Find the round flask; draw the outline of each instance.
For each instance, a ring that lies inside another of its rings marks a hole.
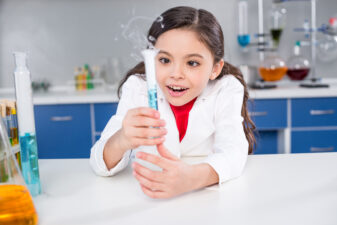
[[[294,47],[294,53],[287,61],[287,68],[288,66],[287,74],[291,80],[303,80],[309,74],[310,68],[309,60],[304,57],[300,54],[300,43],[296,41],[296,45]]]
[[[261,77],[264,81],[278,81],[282,79],[287,71],[287,67],[285,61],[280,57],[275,54],[270,54],[272,55],[267,56],[264,61],[262,61],[259,68],[259,72]]]

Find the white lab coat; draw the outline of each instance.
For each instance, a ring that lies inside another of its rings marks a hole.
[[[247,159],[248,151],[248,144],[243,129],[241,112],[244,90],[242,85],[233,75],[228,75],[219,80],[210,81],[205,89],[197,99],[189,114],[189,118],[187,130],[183,140],[179,143],[179,134],[173,113],[160,88],[158,86],[158,106],[161,117],[166,121],[166,128],[168,132],[165,138],[164,144],[168,150],[179,157],[205,156],[203,162],[209,164],[217,173],[219,177],[219,183],[221,183],[240,176],[244,168]],[[137,151],[144,151],[156,153],[156,146],[142,146],[137,149],[127,151],[117,165],[113,168],[108,170],[103,159],[103,150],[106,142],[117,130],[121,128],[123,118],[129,109],[142,106],[148,106],[147,91],[146,81],[134,74],[127,80],[122,89],[122,95],[116,113],[109,121],[102,133],[100,138],[91,149],[90,163],[95,173],[101,176],[112,176],[126,167],[131,157]]]

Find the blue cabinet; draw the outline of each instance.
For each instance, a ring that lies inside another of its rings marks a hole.
[[[274,154],[278,153],[278,132],[276,131],[259,131],[257,135],[255,136],[257,144],[254,154]]]
[[[296,99],[292,100],[291,106],[292,110],[292,127],[296,127],[331,126],[337,126],[337,98],[312,98],[308,99]]]
[[[118,103],[102,103],[98,104],[94,104],[95,120],[95,124],[96,128],[95,131],[98,132],[102,132],[109,120],[110,120],[111,116],[115,114],[117,109]]]
[[[337,130],[318,130],[314,131],[310,130],[305,130],[307,131],[292,131],[292,143],[291,145],[292,153],[304,153],[325,152],[336,152],[337,150]]]
[[[279,152],[278,148],[279,144],[278,142],[279,140],[278,136],[279,136],[278,130],[283,129],[287,127],[287,99],[270,99],[262,100],[249,100],[248,105],[249,114],[254,122],[259,133],[255,136],[256,138],[256,148],[253,154],[274,154]]]
[[[287,99],[269,99],[267,100],[250,100],[248,103],[248,107],[249,113],[256,126],[258,130],[275,130],[282,129],[287,127]]]
[[[35,111],[36,130],[38,149],[39,158],[88,158],[90,154],[90,150],[92,143],[91,139],[90,106],[89,104],[75,104],[71,105],[38,105],[34,107]]]
[[[292,118],[291,131],[291,153],[302,153],[325,152],[337,151],[337,98],[313,98],[307,99],[294,99],[291,103],[292,113],[291,111]]]

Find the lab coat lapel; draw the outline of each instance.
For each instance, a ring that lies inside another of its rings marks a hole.
[[[158,98],[158,108],[160,113],[161,119],[164,119],[166,123],[166,128],[168,132],[165,137],[165,139],[164,146],[172,153],[178,157],[180,157],[180,151],[179,144],[180,146],[179,139],[179,135],[174,116],[172,111],[160,88],[158,86],[158,92],[157,90]]]
[[[186,133],[180,144],[181,153],[187,153],[191,149],[195,147],[201,143],[207,138],[214,132],[215,128],[213,121],[213,117],[211,109],[207,110],[207,106],[206,101],[208,100],[202,97],[197,99],[189,114],[188,125]]]

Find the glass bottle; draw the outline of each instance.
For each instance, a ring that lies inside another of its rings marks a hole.
[[[271,52],[266,57],[261,63],[259,68],[259,72],[261,77],[264,81],[277,81],[282,79],[286,73],[287,71],[287,67],[285,62],[281,57],[277,56],[275,52]]]
[[[300,54],[300,43],[301,42],[297,41],[294,47],[294,52],[292,56],[287,60],[287,68],[288,66],[287,74],[291,80],[303,80],[309,74],[310,68],[309,60],[304,57]]]
[[[1,119],[0,121],[0,224],[7,225],[34,225],[38,223],[38,217],[33,203],[32,198],[26,186],[22,176],[18,165],[10,148],[10,145],[7,133],[5,127]]]

